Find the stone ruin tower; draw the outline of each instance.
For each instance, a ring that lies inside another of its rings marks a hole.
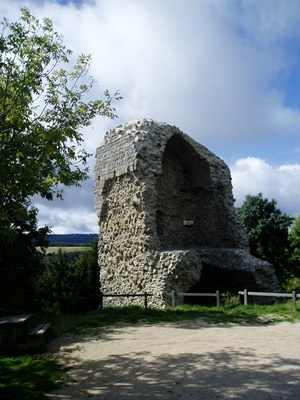
[[[103,144],[97,149],[95,171],[96,210],[100,229],[99,242],[99,258],[101,289],[104,294],[140,294],[145,292],[153,294],[149,301],[150,305],[161,307],[170,303],[169,292],[209,292],[218,290],[222,292],[236,292],[242,289],[268,291],[279,291],[279,285],[272,266],[250,255],[246,236],[238,221],[234,207],[230,170],[222,160],[174,126],[147,119],[142,119],[124,124],[106,133]],[[133,300],[124,297],[112,298],[107,297],[104,304],[117,305],[132,304]],[[138,297],[135,303],[144,300]]]

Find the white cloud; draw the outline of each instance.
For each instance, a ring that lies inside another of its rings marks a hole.
[[[33,199],[33,202],[39,211],[38,216],[40,226],[47,225],[52,226],[53,233],[98,233],[97,218],[95,212],[95,202],[93,192],[93,179],[90,179],[82,183],[80,187],[72,187],[64,189],[63,200],[57,199],[56,198],[50,202],[40,198],[38,196]]]
[[[59,207],[50,207],[44,204],[37,204],[39,212],[39,225],[42,226],[47,225],[53,228],[53,233],[65,234],[80,233],[98,233],[97,225],[95,218],[95,213],[84,207],[74,208],[64,208],[60,205]]]
[[[236,206],[241,206],[247,194],[256,195],[260,192],[263,193],[263,196],[270,199],[274,198],[277,202],[277,206],[284,212],[291,216],[297,216],[300,212],[299,203],[300,205],[300,164],[273,166],[264,160],[252,157],[248,157],[244,159],[239,159],[231,166],[231,170],[234,196],[236,200]]]
[[[63,34],[67,46],[76,53],[92,54],[93,62],[91,72],[98,82],[94,92],[101,95],[106,87],[112,92],[119,89],[124,98],[122,102],[116,105],[119,119],[114,121],[98,118],[92,128],[85,131],[87,150],[93,154],[102,141],[105,131],[121,123],[142,117],[146,117],[176,125],[182,130],[207,147],[220,149],[217,155],[231,160],[236,198],[248,193],[262,191],[266,196],[273,197],[290,210],[289,202],[294,205],[293,214],[300,211],[294,199],[299,199],[295,183],[299,177],[295,171],[289,170],[284,171],[274,165],[288,165],[293,163],[300,130],[300,103],[291,108],[288,101],[290,87],[283,85],[290,74],[300,70],[299,42],[300,4],[298,0],[264,0],[260,1],[244,0],[188,0],[99,0],[83,2],[79,8],[70,3],[63,5],[50,1],[11,0],[0,2],[0,14],[16,21],[21,6],[27,6],[38,18],[51,17],[58,32]],[[46,206],[52,216],[48,215],[57,231],[74,222],[74,232],[78,229],[77,220],[81,218],[83,208],[87,214],[94,212],[82,196],[77,196],[81,202],[77,207],[82,207],[77,219],[75,209],[67,199],[64,203]],[[93,203],[92,184],[88,196]],[[76,188],[70,188],[66,192],[74,195]],[[58,213],[61,208],[68,219]],[[242,159],[245,155],[257,157]],[[288,186],[285,182],[292,182],[293,186]],[[252,180],[243,180],[246,175]],[[94,162],[93,158],[90,163],[92,169]],[[284,158],[282,149],[284,141]]]
[[[284,106],[281,94],[269,87],[271,81],[281,69],[287,68],[286,55],[277,43],[279,38],[289,37],[291,28],[287,19],[296,3],[292,2],[288,12],[284,13],[280,2],[264,2],[262,7],[254,7],[246,1],[242,1],[240,10],[233,8],[234,2],[194,1],[187,2],[181,1],[157,1],[117,0],[113,1],[100,1],[78,8],[71,5],[62,7],[52,2],[36,9],[40,15],[50,14],[69,46],[79,52],[92,53],[94,62],[91,71],[99,83],[114,90],[120,89],[125,99],[119,109],[120,115],[125,121],[145,116],[177,125],[197,139],[206,142],[237,140],[245,142],[278,133],[292,134],[300,125],[298,112]],[[235,26],[239,18],[248,41],[236,33]],[[250,40],[254,36],[272,43],[272,51],[267,46],[257,45],[258,40]],[[277,16],[282,12],[286,16],[283,23]],[[227,16],[230,11],[235,20],[228,20]]]

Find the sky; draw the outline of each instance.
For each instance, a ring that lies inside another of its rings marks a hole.
[[[267,198],[276,200],[281,211],[295,217],[300,214],[300,0],[78,0],[74,1],[56,0],[47,1],[39,0],[0,0],[0,16],[15,21],[20,17],[20,7],[26,7],[38,18],[50,17],[55,28],[64,38],[64,43],[76,54],[91,54],[93,60],[90,72],[97,82],[95,89],[101,96],[106,88],[112,93],[118,90],[124,99],[115,105],[118,116],[116,120],[96,118],[91,127],[83,131],[85,148],[93,155],[89,161],[91,177],[79,187],[64,188],[64,199],[51,202],[37,198],[32,199],[39,212],[39,223],[51,225],[53,233],[98,233],[93,186],[93,170],[96,148],[101,145],[105,132],[123,123],[140,118],[149,118],[174,125],[224,160],[231,170],[235,206],[240,207],[247,194],[256,195],[260,192]]]

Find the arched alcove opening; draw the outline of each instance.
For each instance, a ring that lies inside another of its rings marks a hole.
[[[166,249],[208,247],[217,247],[220,240],[218,233],[220,230],[220,221],[224,219],[219,211],[223,208],[221,204],[220,195],[213,186],[211,182],[209,164],[206,159],[199,154],[181,135],[178,134],[171,137],[168,142],[162,158],[162,174],[158,178],[156,183],[157,199],[157,205],[156,220],[157,232],[161,244],[161,248]]]
[[[231,270],[217,267],[213,265],[202,263],[203,267],[201,273],[201,279],[192,286],[186,293],[214,293],[217,291],[224,293],[237,294],[237,292],[246,288],[249,290],[257,290],[257,284],[254,279],[253,274],[247,271],[237,270]],[[216,297],[192,297],[186,296],[184,299],[184,303],[194,305],[198,304],[201,305],[216,305]]]

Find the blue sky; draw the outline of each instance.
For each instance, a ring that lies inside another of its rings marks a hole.
[[[234,195],[238,207],[247,195],[262,192],[265,197],[275,198],[280,209],[292,216],[300,214],[300,9],[300,0],[106,0],[82,1],[0,0],[0,15],[16,21],[21,7],[28,7],[38,18],[49,17],[53,20],[56,30],[64,36],[65,44],[77,54],[92,54],[93,62],[90,72],[98,82],[95,92],[102,93],[107,88],[112,92],[119,90],[124,99],[117,106],[118,120],[96,119],[92,128],[84,132],[86,149],[93,154],[102,141],[106,131],[118,125],[134,119],[145,117],[175,125],[223,159],[231,169]],[[64,201],[47,202],[35,199],[41,223],[53,224],[53,233],[97,232],[97,220],[94,209],[93,174],[94,157],[90,159],[91,179],[79,188],[66,188]]]

